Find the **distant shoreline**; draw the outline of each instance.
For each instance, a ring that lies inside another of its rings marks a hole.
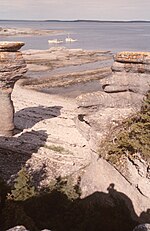
[[[84,23],[88,22],[101,23],[150,23],[150,20],[18,20],[0,19],[0,22],[8,21],[15,22],[66,22],[70,23],[71,22],[73,23],[84,22],[82,23],[86,22]]]

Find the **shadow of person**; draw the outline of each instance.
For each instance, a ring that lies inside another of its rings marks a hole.
[[[14,202],[15,203],[11,208],[12,210],[7,212],[12,212],[16,215],[9,219],[10,224],[12,221],[15,227],[18,223],[24,225],[27,229],[35,231],[37,230],[48,229],[58,231],[100,231],[106,230],[107,231],[133,231],[134,227],[139,224],[138,217],[135,212],[132,202],[128,196],[123,193],[114,189],[115,184],[111,183],[108,188],[108,193],[100,192],[95,192],[89,196],[83,199],[78,198],[78,199],[71,200],[67,193],[68,188],[62,188],[62,192],[58,186],[51,191],[47,191],[43,192],[39,195],[30,198],[24,201]],[[133,212],[137,220],[132,217]],[[21,217],[20,210],[22,214]]]
[[[50,119],[56,117],[57,117],[61,114],[60,111],[62,108],[62,106],[55,106],[49,107],[40,106],[36,107],[31,107],[25,108],[21,110],[16,112],[14,116],[14,120],[15,126],[16,131],[19,130],[21,130],[31,128],[37,123],[41,121],[46,119]],[[14,132],[16,133],[18,132]]]
[[[9,138],[0,137],[0,176],[7,182],[16,177],[16,175],[19,171],[26,163],[31,157],[33,153],[37,153],[39,149],[39,148],[44,146],[48,136],[45,130],[40,130],[36,131],[34,130],[30,130],[32,131],[22,133],[19,137],[7,137]]]
[[[79,202],[80,211],[82,215],[82,219],[84,223],[81,230],[86,230],[97,231],[101,230],[114,231],[132,231],[134,227],[138,224],[139,224],[138,219],[138,217],[135,212],[132,202],[128,196],[123,193],[116,190],[114,188],[115,185],[113,183],[109,185],[108,189],[108,193],[100,192],[95,192],[91,195],[83,199]]]
[[[140,218],[143,224],[144,222],[145,224],[145,220],[147,223],[150,223],[150,207],[149,210],[148,208],[146,212],[144,211],[140,214]]]

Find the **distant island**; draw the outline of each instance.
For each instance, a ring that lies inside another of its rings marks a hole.
[[[51,30],[41,30],[37,29],[25,28],[6,28],[0,27],[0,36],[24,36],[39,35],[54,35],[63,33],[63,31]]]
[[[87,20],[89,19],[82,20],[78,19],[80,20],[56,20],[58,19],[54,20],[56,19],[52,20],[47,20],[49,19],[45,20],[13,20],[5,19],[7,20],[3,19],[4,20],[0,19],[0,21],[9,21],[18,22],[16,21],[25,22],[27,21],[30,22],[36,21],[41,22],[72,22],[76,23],[81,22],[86,22],[84,23],[88,22],[103,23],[150,23],[150,20]]]

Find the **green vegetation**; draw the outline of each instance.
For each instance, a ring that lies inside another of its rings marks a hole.
[[[10,197],[15,201],[23,201],[31,197],[35,196],[36,192],[35,194],[35,188],[36,187],[32,186],[32,179],[29,175],[25,167],[24,167],[18,172],[18,176],[15,181],[14,188],[11,192]]]
[[[44,145],[44,147],[53,151],[56,152],[60,153],[65,152],[65,150],[62,146],[48,145]]]
[[[62,194],[66,195],[68,199],[72,201],[76,199],[80,198],[81,193],[80,184],[80,178],[79,178],[77,183],[75,184],[74,185],[73,179],[70,175],[69,177],[63,177],[65,178],[59,177],[55,179],[57,180],[52,181],[49,186],[48,189],[49,192],[53,192],[51,191],[55,190],[62,193]]]
[[[100,154],[104,151],[105,158],[112,163],[115,164],[119,159],[122,155],[129,155],[133,157],[133,155],[138,153],[141,157],[147,161],[150,159],[150,91],[147,95],[146,99],[144,101],[140,112],[130,118],[129,118],[122,123],[122,127],[116,132],[115,137],[111,138],[111,140],[105,142],[105,146],[106,147],[101,150],[100,149]]]
[[[65,153],[68,154],[66,153],[70,154],[72,153],[68,150],[61,146],[49,145],[44,145],[44,147],[55,152],[61,153]]]
[[[62,216],[62,211],[66,211],[74,201],[77,201],[80,197],[80,179],[77,180],[79,181],[75,184],[72,176],[63,178],[59,177],[55,180],[49,183],[48,187],[44,188],[43,187],[41,191],[37,191],[33,184],[32,178],[24,166],[18,173],[18,175],[16,179],[12,190],[6,186],[2,178],[0,181],[0,207],[1,211],[0,224],[0,230],[6,230],[12,227],[20,224],[25,226],[29,230],[33,231],[37,231],[42,229],[46,227],[57,226],[59,225],[59,216]]]

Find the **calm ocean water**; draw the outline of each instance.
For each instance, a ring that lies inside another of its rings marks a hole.
[[[109,50],[113,52],[125,50],[142,51],[150,51],[150,23],[114,23],[106,22],[108,23],[100,22],[54,22],[16,21],[0,21],[0,27],[9,27],[7,28],[21,27],[39,29],[62,30],[65,32],[62,34],[50,36],[41,36],[15,37],[0,37],[0,40],[17,40],[24,41],[26,45],[24,46],[23,50],[30,49],[47,49],[51,46],[48,43],[48,39],[52,39],[56,38],[61,39],[65,39],[68,33],[70,33],[70,37],[77,39],[79,41],[69,44],[64,43],[58,46],[64,46],[70,48],[96,49],[103,50]]]

